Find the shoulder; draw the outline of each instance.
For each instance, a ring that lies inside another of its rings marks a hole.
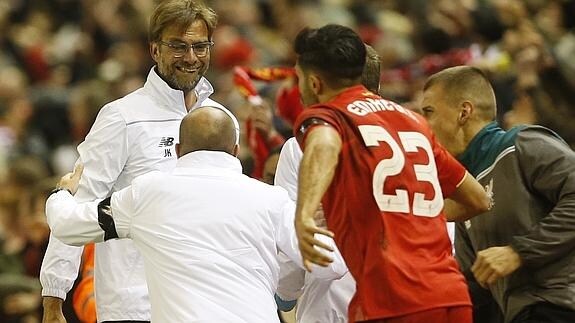
[[[518,129],[517,128],[516,142],[526,144],[541,142],[549,142],[562,145],[567,145],[567,143],[556,133],[550,129],[546,128],[542,126],[533,125],[531,126],[524,126]]]
[[[520,161],[524,166],[529,168],[534,167],[538,164],[547,168],[551,169],[557,165],[556,161],[569,161],[571,164],[575,159],[575,153],[563,139],[553,131],[547,128],[539,126],[526,126],[518,131],[515,141],[515,145],[518,157]]]
[[[307,128],[317,124],[326,122],[333,126],[340,124],[340,113],[336,107],[329,104],[316,104],[304,109],[302,113],[298,117],[294,125],[294,131],[297,133],[304,133]]]
[[[104,105],[98,113],[95,123],[99,127],[103,127],[107,128],[120,126],[124,127],[137,120],[145,119],[148,114],[152,113],[153,107],[156,106],[152,98],[141,88],[132,92],[121,98],[119,98]]]
[[[168,110],[162,109],[158,102],[158,99],[153,97],[153,95],[150,91],[143,88],[140,88],[110,103],[118,113],[125,120],[127,124],[137,121],[151,119],[166,118],[169,114],[171,117],[171,112]]]
[[[540,126],[524,126],[517,130],[514,143],[517,150],[520,155],[542,155],[546,152],[556,151],[558,150],[568,152],[569,154],[573,154],[573,152],[566,142],[557,134],[553,131],[547,128]],[[552,157],[551,155],[546,157]]]

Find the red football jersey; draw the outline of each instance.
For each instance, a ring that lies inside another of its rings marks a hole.
[[[357,289],[349,308],[350,322],[400,316],[433,308],[471,304],[466,283],[452,254],[443,211],[443,198],[450,195],[465,177],[465,170],[435,139],[426,121],[420,116],[392,102],[383,99],[360,85],[350,88],[330,101],[307,108],[297,120],[294,131],[303,147],[307,125],[314,125],[313,119],[320,119],[330,124],[340,133],[343,145],[335,175],[322,201],[328,228],[335,233],[335,240],[357,284]]]

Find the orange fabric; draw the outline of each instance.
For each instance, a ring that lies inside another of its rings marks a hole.
[[[81,279],[74,292],[72,302],[74,310],[77,316],[82,323],[96,323],[96,305],[94,291],[94,281],[93,277],[94,263],[94,243],[85,246],[82,258]]]

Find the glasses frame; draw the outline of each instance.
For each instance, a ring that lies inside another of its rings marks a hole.
[[[184,56],[192,49],[196,57],[201,58],[207,57],[210,50],[214,45],[213,41],[200,42],[192,44],[188,44],[184,42],[179,42],[176,44],[173,42],[166,42],[158,39],[158,43],[165,46],[169,48],[175,58],[179,58]],[[203,54],[199,54],[196,52],[196,48],[204,45],[208,45],[206,52]],[[181,54],[177,52],[183,49],[185,45],[185,50]]]

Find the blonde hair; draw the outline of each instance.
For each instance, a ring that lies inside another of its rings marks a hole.
[[[156,7],[150,19],[148,37],[150,42],[160,41],[163,31],[170,26],[176,26],[182,29],[189,27],[195,21],[199,19],[203,20],[206,24],[208,31],[208,36],[211,41],[214,30],[217,24],[217,14],[210,8],[200,1],[186,0],[163,0]]]

